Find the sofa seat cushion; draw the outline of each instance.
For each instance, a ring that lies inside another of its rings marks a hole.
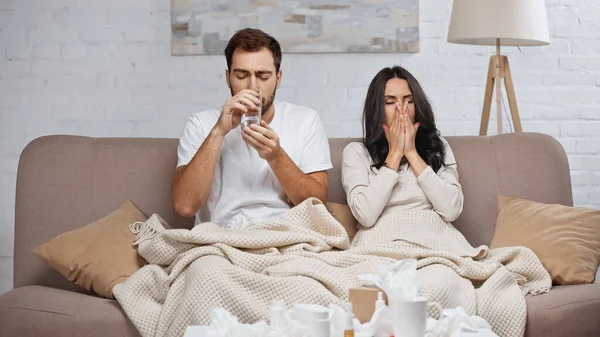
[[[45,336],[95,337],[139,337],[139,334],[116,301],[69,291],[40,286],[27,286],[14,289],[0,296],[0,336],[38,337]]]
[[[600,284],[587,284],[583,285],[566,285],[553,287],[549,293],[536,296],[526,296],[528,313],[526,331],[526,337],[560,337],[575,336],[582,337],[600,336]]]

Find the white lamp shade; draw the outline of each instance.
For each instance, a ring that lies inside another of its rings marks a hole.
[[[496,45],[496,39],[500,39],[500,44],[506,46],[534,46],[547,45],[550,41],[546,9],[544,0],[454,0],[447,42],[451,43],[481,45]]]

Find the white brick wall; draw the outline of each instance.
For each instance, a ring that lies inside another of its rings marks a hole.
[[[170,57],[170,0],[0,0],[0,293],[12,287],[12,260],[15,180],[18,157],[24,146],[33,139],[44,134],[67,133],[95,136],[123,136],[178,137],[185,120],[191,112],[221,104],[229,96],[224,79],[225,57]],[[444,135],[475,135],[478,131],[487,67],[493,48],[450,44],[445,41],[452,1],[420,0],[421,52],[417,54],[377,55],[285,55],[283,63],[284,78],[277,98],[310,106],[319,110],[329,137],[360,136],[360,109],[369,81],[381,67],[396,64],[404,65],[416,75],[433,101],[441,130]],[[600,2],[596,0],[546,0],[552,40],[550,46],[523,48],[505,47],[502,53],[509,54],[524,130],[548,133],[557,138],[567,150],[572,170],[575,205],[600,208]]]

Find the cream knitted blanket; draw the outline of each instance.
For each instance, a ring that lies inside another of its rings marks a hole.
[[[143,223],[133,224],[139,253],[150,263],[129,277],[127,281],[114,287],[113,293],[142,336],[182,336],[188,325],[205,325],[210,323],[210,310],[222,306],[247,324],[268,319],[268,308],[273,300],[282,298],[289,306],[295,303],[340,304],[348,300],[348,288],[364,285],[356,276],[376,272],[376,265],[393,263],[397,259],[418,258],[420,294],[446,307],[464,306],[470,314],[477,314],[489,321],[497,335],[514,337],[524,335],[526,315],[525,295],[547,292],[551,286],[550,277],[534,253],[525,248],[508,248],[489,251],[487,247],[472,248],[459,232],[430,210],[386,215],[372,228],[359,231],[351,246],[345,230],[317,199],[309,199],[280,216],[254,224],[244,229],[223,229],[212,223],[202,223],[190,230],[171,229],[156,213]]]

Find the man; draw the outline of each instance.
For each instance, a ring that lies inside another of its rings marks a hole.
[[[226,79],[232,97],[227,100],[221,109],[210,110],[193,114],[187,122],[180,139],[178,151],[178,165],[173,181],[172,192],[176,211],[183,216],[190,217],[196,215],[196,223],[210,221],[225,227],[243,227],[254,221],[279,214],[313,196],[326,202],[328,182],[326,171],[332,167],[328,140],[317,112],[308,108],[274,100],[276,91],[282,79],[280,45],[274,38],[257,29],[243,29],[233,36],[226,47],[225,54],[227,62]],[[262,94],[262,120],[241,130],[240,122],[242,113],[258,109],[259,101],[259,89]]]

